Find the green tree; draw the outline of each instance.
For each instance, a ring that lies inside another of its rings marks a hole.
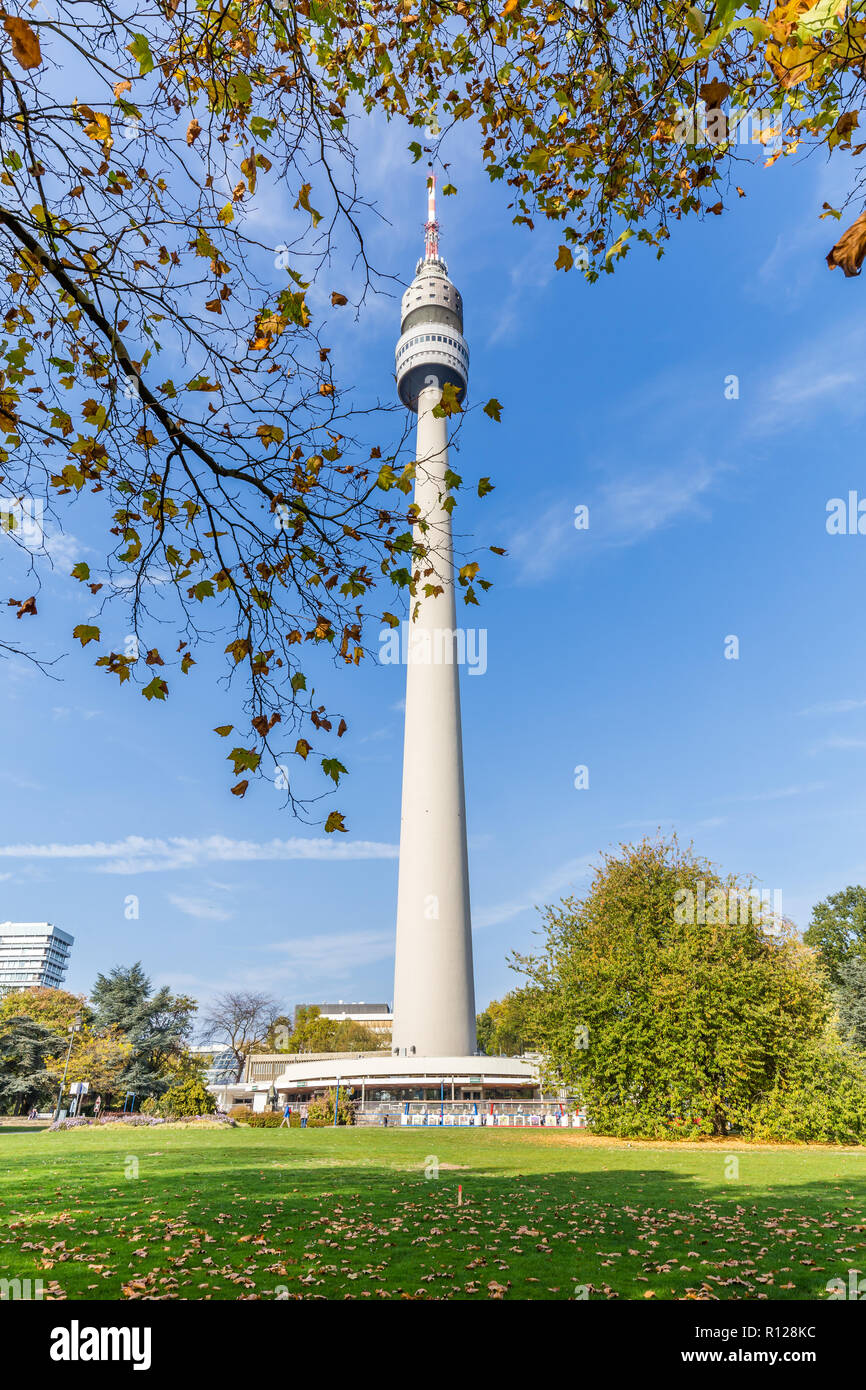
[[[494,1000],[476,1018],[476,1034],[479,1048],[487,1055],[517,1056],[536,1047],[538,1040],[535,1018],[538,1003],[535,990],[528,988],[512,990],[501,1000]]]
[[[830,1033],[817,1041],[809,1043],[791,1059],[790,1064],[778,1072],[772,1086],[757,1099],[744,1125],[746,1135],[758,1141],[863,1144],[866,1140],[866,1059],[843,1045],[837,1037]]]
[[[843,890],[831,895],[814,906],[809,927],[804,934],[804,942],[817,950],[833,981],[838,986],[841,982],[841,970],[844,965],[854,960],[866,961],[866,887],[850,885]]]
[[[843,1040],[866,1054],[866,959],[856,956],[838,965],[838,983],[834,995],[838,1012],[838,1029]]]
[[[166,986],[155,992],[140,963],[136,962],[130,967],[114,967],[107,976],[99,973],[92,992],[95,1026],[99,1029],[117,1028],[131,1045],[131,1057],[120,1078],[122,1088],[142,1096],[159,1096],[168,1086],[172,1068],[185,1053],[197,1007],[196,1001],[186,995],[173,995]]]
[[[58,1042],[57,1034],[42,1024],[23,1016],[4,1017],[0,1025],[0,1107],[15,1115],[35,1104],[44,1105],[53,1098],[54,1081],[48,1058]]]
[[[824,1037],[832,1006],[821,968],[787,925],[764,919],[745,885],[719,875],[710,863],[681,848],[675,838],[628,845],[604,856],[584,899],[570,898],[545,910],[545,951],[537,957],[516,957],[514,962],[540,991],[536,1018],[552,1078],[583,1093],[593,1127],[603,1132],[640,1135],[723,1134],[748,1124],[754,1105],[797,1065],[805,1050]]]
[[[295,1027],[285,1044],[285,1051],[292,1053],[316,1053],[361,1052],[382,1050],[388,1045],[383,1038],[352,1019],[339,1020],[324,1018],[317,1006],[299,1006],[295,1016]]]
[[[89,1086],[89,1099],[92,1104],[98,1094],[102,1097],[104,1107],[108,1108],[110,1098],[124,1088],[125,1078],[133,1058],[133,1046],[126,1033],[115,1024],[98,1031],[87,1024],[74,1034],[66,1078],[68,1087],[77,1082],[87,1082]],[[54,1080],[58,1082],[62,1079],[66,1065],[68,1039],[60,1042],[46,1064]]]
[[[80,1015],[83,1024],[91,1023],[93,1015],[85,996],[73,994],[65,990],[42,987],[11,991],[0,1000],[0,1023],[7,1019],[18,1016],[28,1018],[61,1036],[66,1038],[76,1015]]]

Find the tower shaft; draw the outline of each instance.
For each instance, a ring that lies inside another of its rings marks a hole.
[[[415,501],[429,528],[422,534],[416,526],[416,540],[431,552],[429,563],[421,562],[421,577],[408,631],[407,672],[394,1001],[393,1049],[425,1056],[468,1056],[476,1052],[475,1010],[459,685],[458,646],[450,512],[441,505],[448,495],[444,476],[448,465],[447,417],[437,418],[431,413],[441,398],[441,386],[434,375],[418,394]],[[442,588],[439,594],[423,595],[427,583]]]

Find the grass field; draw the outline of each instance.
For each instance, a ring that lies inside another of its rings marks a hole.
[[[169,1130],[18,1132],[7,1123],[0,1131],[0,1278],[42,1278],[46,1297],[219,1299],[293,1297],[566,1299],[584,1285],[592,1298],[825,1299],[827,1281],[866,1265],[866,1150],[643,1145],[593,1139],[575,1132],[316,1130]]]

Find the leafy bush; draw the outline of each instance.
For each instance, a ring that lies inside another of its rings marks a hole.
[[[216,1110],[216,1099],[200,1079],[191,1079],[171,1087],[161,1096],[158,1108],[161,1115],[179,1118],[207,1114],[213,1114]]]
[[[250,1127],[277,1128],[282,1124],[282,1115],[277,1113],[252,1113],[247,1116],[247,1123]]]
[[[312,1128],[329,1126],[333,1126],[336,1097],[334,1091],[329,1091],[324,1095],[309,1102],[308,1109],[308,1126]],[[341,1091],[337,1111],[337,1125],[349,1125],[354,1124],[354,1107],[344,1096]]]
[[[798,1060],[796,1067],[783,1070],[772,1089],[754,1106],[748,1122],[744,1127],[746,1137],[760,1141],[783,1142],[863,1144],[866,1140],[866,1065],[862,1056],[848,1049],[833,1038],[829,1037]]]
[[[244,1123],[248,1122],[252,1112],[249,1106],[242,1104],[231,1106],[228,1112],[229,1117],[236,1121]]]

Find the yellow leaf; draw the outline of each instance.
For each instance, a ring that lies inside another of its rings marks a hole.
[[[104,112],[92,113],[92,119],[84,126],[84,133],[89,139],[103,143],[111,139],[109,117]]]

